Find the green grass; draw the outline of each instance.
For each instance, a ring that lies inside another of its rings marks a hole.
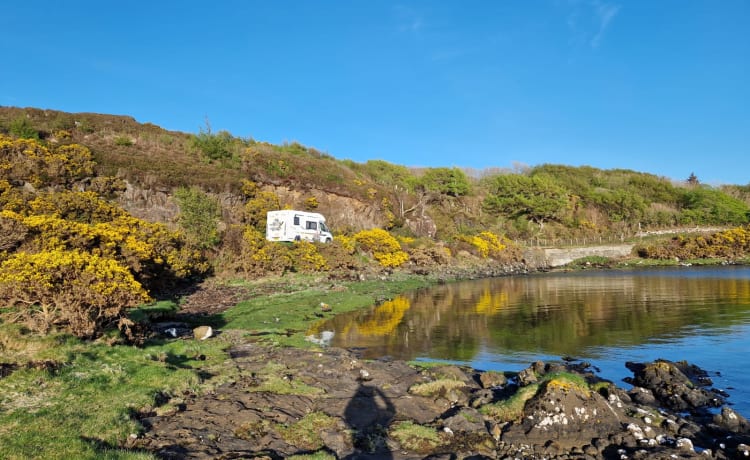
[[[688,264],[695,266],[714,266],[724,264],[727,260],[719,258],[687,259],[678,261],[673,258],[665,259],[632,258],[626,260],[618,261],[614,266],[618,268],[635,268],[658,267],[663,267],[678,266]],[[746,265],[750,264],[750,258],[741,258],[733,261],[735,264]]]
[[[260,377],[263,381],[257,386],[251,388],[247,391],[256,392],[268,392],[278,394],[311,395],[323,393],[322,389],[308,385],[298,379],[290,379],[287,374],[293,374],[287,367],[281,364],[270,362],[259,372]]]
[[[320,435],[320,431],[332,428],[336,426],[336,419],[333,418],[321,412],[314,412],[306,415],[294,424],[279,427],[278,430],[282,438],[290,444],[302,449],[311,450],[316,450],[324,447],[324,443]]]
[[[389,430],[389,436],[397,441],[402,448],[421,453],[426,453],[443,444],[438,432],[433,428],[416,424],[410,421],[394,423]]]
[[[464,387],[466,383],[452,379],[438,379],[438,380],[417,384],[409,388],[410,393],[421,396],[432,396],[446,393],[451,390]]]
[[[134,308],[129,311],[129,316],[134,322],[152,321],[172,316],[180,309],[176,302],[169,300],[159,301],[150,304],[141,306]]]
[[[225,354],[219,341],[200,342],[190,341],[176,341],[137,348],[129,346],[85,343],[68,337],[55,337],[57,345],[38,351],[34,358],[58,363],[46,369],[23,367],[0,381],[0,458],[17,459],[121,458],[126,459],[153,458],[149,455],[117,448],[132,433],[139,433],[142,429],[132,416],[138,411],[153,409],[158,395],[161,399],[188,389],[199,391],[202,381],[199,367],[205,367],[207,362],[223,362]],[[201,355],[206,356],[206,362],[197,358]]]
[[[575,269],[583,269],[593,267],[608,267],[614,264],[614,262],[612,258],[601,256],[587,256],[574,260],[565,266],[568,268]]]
[[[152,459],[151,454],[119,448],[130,434],[138,434],[143,430],[133,416],[140,411],[162,413],[172,411],[176,405],[170,399],[186,390],[201,393],[237,377],[238,369],[229,363],[226,349],[242,335],[256,335],[273,343],[311,347],[304,337],[309,328],[320,319],[320,301],[334,307],[327,316],[369,306],[402,292],[428,285],[432,280],[411,276],[396,277],[394,281],[347,282],[334,289],[315,287],[324,285],[319,280],[309,276],[291,276],[275,279],[244,283],[256,297],[213,317],[205,318],[209,324],[220,327],[223,333],[207,341],[181,340],[152,340],[141,348],[124,345],[107,345],[115,335],[108,334],[98,342],[85,342],[66,335],[37,336],[16,325],[0,324],[0,355],[3,362],[19,364],[19,370],[0,380],[0,459]],[[270,365],[259,374],[262,389],[283,393],[308,393],[317,390],[296,381],[291,383],[284,379],[284,370]],[[169,317],[177,311],[178,302],[165,301],[131,310],[131,318],[143,321]],[[41,365],[27,367],[26,363],[45,362],[55,363],[45,368]],[[290,437],[296,427],[287,427]]]
[[[541,386],[537,383],[520,388],[514,395],[509,398],[504,400],[482,406],[480,412],[483,414],[503,422],[517,420],[523,415],[523,409],[526,402],[534,396]]]
[[[324,452],[317,452],[311,454],[293,455],[288,457],[289,460],[336,460],[337,456]]]

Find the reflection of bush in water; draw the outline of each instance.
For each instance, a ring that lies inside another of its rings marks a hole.
[[[496,313],[509,304],[509,294],[505,291],[497,292],[493,292],[488,289],[485,289],[477,301],[474,308],[475,312],[479,314],[490,315]]]
[[[375,308],[371,315],[364,321],[358,324],[353,323],[348,326],[344,332],[345,334],[349,332],[349,327],[355,327],[360,334],[366,336],[383,336],[392,333],[400,323],[405,313],[411,306],[410,300],[405,297],[400,296],[392,300],[387,301]]]

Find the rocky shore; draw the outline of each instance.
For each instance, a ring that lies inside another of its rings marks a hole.
[[[744,458],[750,456],[750,422],[727,406],[727,394],[713,387],[708,373],[685,362],[626,363],[633,374],[627,389],[598,377],[588,364],[571,359],[555,363],[535,362],[519,373],[485,372],[449,364],[418,369],[400,361],[364,361],[351,351],[333,348],[314,351],[291,348],[275,348],[259,344],[241,344],[229,352],[238,377],[200,396],[190,393],[162,397],[157,407],[149,408],[138,414],[146,432],[130,436],[127,447],[150,451],[164,459],[311,458],[388,459],[454,458],[603,459]]]

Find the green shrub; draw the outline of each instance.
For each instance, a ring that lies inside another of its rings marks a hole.
[[[9,130],[11,134],[19,138],[39,140],[39,133],[33,126],[29,120],[25,116],[21,115],[13,120],[10,124]]]
[[[193,135],[191,139],[192,146],[200,152],[207,158],[211,160],[217,160],[232,158],[232,151],[233,137],[228,131],[220,131],[217,133],[213,133],[209,124],[206,122],[206,129],[200,128],[198,135]]]
[[[120,146],[132,146],[133,142],[131,138],[126,136],[119,136],[114,139],[114,141],[115,145]]]
[[[218,224],[220,216],[220,206],[217,200],[196,187],[183,187],[176,190],[174,195],[180,209],[180,213],[178,217],[178,222],[189,242],[202,249],[213,247],[220,241],[218,229]]]

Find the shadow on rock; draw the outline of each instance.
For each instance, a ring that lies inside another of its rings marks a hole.
[[[396,414],[396,409],[389,399],[380,389],[373,385],[365,385],[361,380],[359,386],[346,407],[344,412],[345,422],[354,432],[353,438],[355,447],[357,451],[344,458],[351,459],[362,459],[369,458],[388,459],[392,458],[390,450],[386,443],[388,426]]]

